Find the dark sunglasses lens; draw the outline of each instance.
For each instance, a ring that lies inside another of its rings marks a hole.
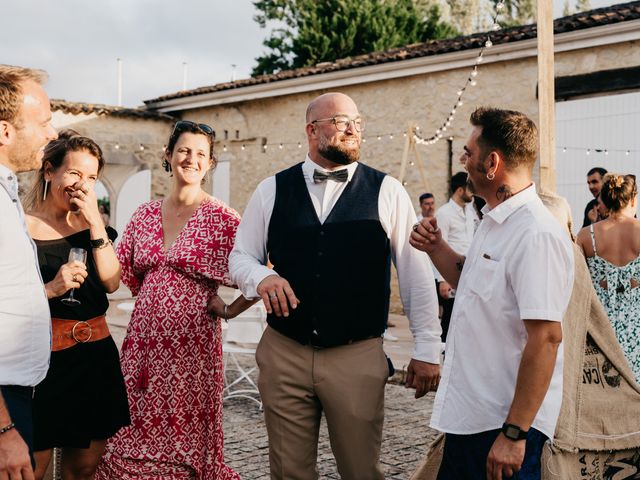
[[[208,125],[207,124],[199,123],[198,126],[199,128],[208,134],[212,134],[213,133],[213,129]]]

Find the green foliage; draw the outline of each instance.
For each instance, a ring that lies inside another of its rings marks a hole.
[[[536,21],[537,4],[536,0],[504,0],[505,7],[501,13],[499,23],[504,27],[509,27],[535,23]]]
[[[591,4],[590,0],[576,0],[576,12],[582,12],[586,11],[591,10]]]
[[[455,36],[458,32],[448,24],[441,21],[439,7],[410,0],[360,0],[356,2],[345,0],[258,0],[253,2],[259,13],[254,18],[263,29],[271,21],[278,25],[263,43],[269,52],[258,58],[252,76],[271,73],[287,69],[309,66],[322,62],[331,62],[339,59],[425,41],[431,39]]]

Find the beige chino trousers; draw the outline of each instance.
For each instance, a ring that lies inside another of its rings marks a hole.
[[[262,398],[268,435],[271,478],[275,480],[317,480],[318,474],[316,466],[318,439],[321,415],[324,410],[328,428],[331,446],[342,480],[384,480],[379,460],[384,414],[384,389],[388,375],[388,365],[383,351],[381,338],[369,339],[342,346],[320,349],[302,345],[267,326],[257,350],[256,359],[259,369],[258,387]]]

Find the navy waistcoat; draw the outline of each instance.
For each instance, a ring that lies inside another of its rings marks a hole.
[[[276,174],[276,197],[268,230],[267,247],[269,259],[280,276],[288,280],[300,302],[297,309],[290,311],[289,318],[268,315],[268,324],[277,331],[301,343],[325,347],[341,345],[381,335],[385,328],[388,315],[390,288],[390,241],[380,222],[378,206],[379,191],[385,174],[360,163],[352,178],[323,224],[318,219],[303,176],[302,163]]]

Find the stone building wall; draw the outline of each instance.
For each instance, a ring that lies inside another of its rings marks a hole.
[[[182,117],[212,124],[218,133],[218,149],[220,156],[230,162],[231,206],[242,212],[258,182],[278,171],[304,159],[305,150],[304,115],[307,104],[317,95],[325,91],[317,91],[197,109],[181,112]],[[402,134],[410,123],[419,125],[423,134],[428,137],[446,118],[470,71],[469,67],[428,74],[345,87],[339,90],[354,98],[367,122],[365,136],[367,140],[362,147],[362,161],[395,177],[399,175],[405,139]],[[529,58],[481,64],[476,87],[470,87],[447,134],[453,137],[453,173],[461,169],[458,159],[470,129],[468,122],[469,115],[477,106],[490,105],[523,111],[537,121],[537,58]],[[635,41],[555,54],[556,76],[574,75],[640,64],[640,49]],[[425,191],[433,192],[439,206],[448,200],[449,146],[444,138],[434,146],[417,146],[427,175],[427,186],[423,185],[417,166],[407,167],[406,188],[417,210],[417,197]],[[393,288],[392,311],[401,311],[397,288]],[[261,146],[264,142],[269,146],[265,152]],[[228,131],[228,140],[224,139],[223,131]]]
[[[217,131],[219,157],[231,161],[231,205],[242,213],[251,194],[260,180],[305,158],[304,115],[307,103],[323,91],[317,91],[184,111],[180,112],[183,118],[210,123]],[[418,124],[425,135],[432,133],[446,118],[456,98],[456,93],[469,74],[469,67],[442,72],[345,87],[339,90],[353,97],[367,123],[365,135],[368,139],[362,147],[362,162],[398,177],[405,139],[402,135],[410,123]],[[453,173],[461,169],[458,159],[469,131],[468,116],[477,106],[491,105],[523,111],[537,121],[537,59],[533,58],[481,64],[477,86],[469,88],[447,134],[453,137]],[[556,54],[556,76],[574,75],[640,64],[640,50],[636,41]],[[427,189],[434,193],[439,204],[446,202],[449,158],[447,143],[444,139],[435,145],[418,147],[427,175],[427,185],[423,187],[417,166],[408,168],[406,178],[408,191],[417,208],[417,196]],[[229,138],[224,141],[223,130],[229,132]],[[269,145],[265,152],[261,147],[263,141]],[[394,134],[393,140],[389,139],[389,132]],[[221,151],[226,144],[227,152]]]
[[[307,104],[324,90],[315,91],[175,112],[183,118],[212,125],[217,132],[217,158],[230,164],[230,205],[242,213],[252,193],[260,181],[280,170],[303,160],[306,152],[305,121],[304,117]],[[369,165],[398,177],[406,139],[403,134],[411,123],[420,126],[420,133],[428,137],[446,118],[471,69],[467,67],[433,73],[348,86],[338,89],[354,98],[367,122],[361,160]],[[170,178],[162,168],[162,147],[166,144],[173,121],[166,116],[162,118],[89,113],[76,114],[59,110],[54,112],[53,124],[56,128],[71,127],[95,139],[103,148],[107,164],[103,181],[113,194],[129,176],[143,169],[151,169],[151,198],[164,198],[170,187]],[[529,58],[481,64],[476,87],[470,87],[447,135],[452,137],[452,169],[454,173],[461,169],[458,159],[469,131],[468,118],[474,108],[481,105],[492,105],[524,111],[537,121],[537,58]],[[640,64],[640,48],[635,40],[624,43],[558,53],[555,58],[555,76],[576,75]],[[427,185],[423,184],[417,165],[409,166],[405,177],[407,190],[417,211],[417,197],[425,191],[433,192],[439,206],[448,199],[449,145],[446,138],[432,146],[417,146],[427,177]],[[395,285],[392,300],[392,311],[402,311]],[[29,183],[23,174],[21,181],[22,189]]]

